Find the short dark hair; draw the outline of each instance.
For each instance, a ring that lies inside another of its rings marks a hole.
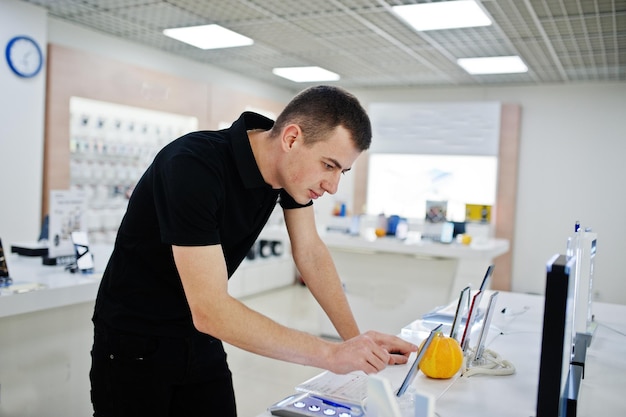
[[[272,136],[277,135],[287,125],[293,123],[298,124],[303,132],[305,144],[310,144],[323,139],[338,126],[342,126],[349,131],[356,147],[361,151],[367,150],[371,143],[372,132],[371,125],[368,115],[355,96],[340,87],[322,85],[308,88],[302,91],[291,100],[279,115],[272,129]]]

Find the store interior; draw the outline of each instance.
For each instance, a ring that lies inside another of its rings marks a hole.
[[[369,111],[374,127],[373,147],[341,181],[338,193],[315,202],[316,222],[346,276],[347,286],[357,294],[367,286],[350,286],[355,275],[368,275],[368,291],[378,291],[376,277],[388,271],[422,280],[424,294],[402,302],[419,304],[410,314],[420,315],[452,299],[460,282],[480,282],[480,271],[493,261],[496,266],[492,287],[497,290],[543,295],[546,264],[555,253],[562,253],[576,221],[599,235],[592,299],[606,303],[626,305],[626,286],[620,261],[626,223],[618,211],[626,202],[620,184],[626,147],[623,117],[626,112],[626,77],[623,61],[608,79],[556,82],[514,82],[416,86],[355,86],[350,89]],[[134,181],[162,145],[187,131],[227,127],[242,111],[252,110],[274,117],[303,85],[291,82],[272,83],[125,39],[55,17],[35,2],[4,0],[0,4],[0,41],[25,33],[42,45],[45,65],[36,78],[19,78],[5,64],[0,67],[0,175],[3,193],[0,202],[0,238],[7,255],[12,245],[29,245],[38,240],[58,189],[82,193],[87,209],[82,219],[92,244],[103,249],[112,243]],[[90,415],[87,381],[92,299],[97,277],[69,305],[32,295],[26,304],[0,300],[0,415],[53,415],[60,410],[69,410],[76,415]],[[281,252],[264,259],[250,260],[232,280],[233,290],[244,302],[284,324],[333,338],[315,302],[301,285],[288,255],[289,248],[280,214],[275,213],[262,240],[281,243]],[[381,213],[406,218],[411,239],[428,234],[426,216],[428,202],[446,200],[449,220],[465,222],[468,204],[490,207],[490,220],[467,222],[477,256],[454,251],[465,246],[455,239],[443,253],[421,253],[410,263],[394,248],[377,257],[368,257],[367,269],[347,251],[341,239],[350,232],[355,217],[359,219],[357,234],[371,241]],[[249,393],[238,405],[241,416],[257,416],[273,401],[288,394],[293,386],[320,371],[272,361],[229,347],[236,391]],[[406,310],[384,312],[387,300],[396,307],[401,304],[390,292],[373,315],[356,300],[359,318],[367,326],[396,328],[405,318]],[[463,152],[461,159],[451,151],[439,149],[435,156],[427,143],[409,138],[445,131],[439,139],[453,148],[460,134],[483,135],[484,146]],[[29,270],[31,261],[11,253],[7,258],[13,271]],[[432,276],[450,277],[432,291],[427,280]],[[399,280],[394,291],[406,294],[407,283]],[[96,265],[106,262],[106,248]],[[623,33],[618,37],[624,59]],[[376,142],[377,136],[396,139]],[[273,372],[281,378],[267,378]]]

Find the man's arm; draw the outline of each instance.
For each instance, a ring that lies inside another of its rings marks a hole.
[[[211,335],[237,347],[268,357],[330,370],[336,373],[344,373],[359,370],[369,373],[381,371],[388,363],[398,361],[388,353],[396,351],[404,353],[407,359],[410,352],[417,348],[411,344],[394,337],[380,334],[374,332],[356,337],[342,343],[331,342],[312,335],[282,326],[263,315],[249,308],[227,293],[227,273],[221,245],[192,247],[172,246],[173,254],[192,315],[195,327],[200,331]]]
[[[285,221],[290,238],[294,260],[303,279],[309,289],[328,316],[343,340],[351,341],[355,336],[359,334],[359,330],[343,289],[340,279],[327,247],[320,238],[316,228],[313,207],[309,206],[304,208],[284,210]],[[402,340],[394,336],[370,331],[364,334],[371,337],[390,354],[387,364],[395,364],[406,363],[408,358],[406,346],[401,347],[395,344]]]
[[[326,246],[319,236],[315,224],[313,206],[288,210],[284,210],[284,216],[291,242],[293,258],[304,282],[333,324],[335,328],[344,341],[360,334],[359,329],[349,305],[340,279],[331,256]]]

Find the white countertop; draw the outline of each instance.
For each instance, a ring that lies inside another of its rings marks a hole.
[[[431,394],[436,399],[435,410],[438,416],[446,417],[461,416],[500,417],[528,417],[536,415],[536,407],[543,319],[543,296],[500,292],[496,312],[493,319],[487,347],[513,363],[516,369],[515,374],[506,376],[478,375],[441,380],[429,379],[419,372],[412,386],[420,392]],[[598,327],[587,353],[585,377],[582,381],[577,412],[578,417],[612,416],[626,415],[626,399],[623,395],[623,385],[626,381],[626,306],[600,303],[595,303],[593,309]],[[379,374],[388,379],[393,387],[399,387],[409,365],[389,366]],[[271,414],[266,411],[257,417],[267,417]],[[276,397],[275,402],[282,399]]]
[[[0,318],[87,302],[95,301],[101,278],[113,248],[112,244],[91,244],[90,249],[94,256],[95,269],[93,274],[72,273],[63,266],[53,266],[43,265],[41,256],[24,256],[11,253],[5,249],[10,276],[13,280],[13,285],[5,288],[0,288]],[[258,239],[269,238],[285,239],[287,235],[285,230],[272,232],[271,227],[269,232],[263,231]],[[244,261],[242,268],[255,267],[253,263],[248,264]],[[33,242],[24,244],[28,247],[39,247]]]
[[[482,259],[489,260],[507,252],[509,248],[509,240],[501,239],[478,239],[470,245],[465,245],[455,242],[448,244],[439,243],[427,240],[420,240],[412,239],[402,240],[392,237],[386,237],[370,239],[360,236],[355,236],[339,233],[325,233],[320,236],[329,248],[336,249],[360,251],[381,252],[402,254],[465,259]]]
[[[101,277],[109,257],[112,247],[108,245],[91,245],[91,249],[94,254],[95,268],[93,274],[72,273],[65,269],[65,266],[52,266],[42,265],[42,257],[30,257],[11,254],[7,256],[10,275],[13,280],[13,286],[0,289],[0,318],[91,301],[95,300]],[[23,289],[25,292],[15,292],[17,288]]]

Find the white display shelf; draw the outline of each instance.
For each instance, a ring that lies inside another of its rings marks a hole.
[[[78,304],[95,300],[101,278],[112,249],[112,245],[104,244],[93,244],[90,248],[94,255],[95,265],[94,274],[71,273],[62,266],[43,266],[41,257],[29,257],[12,254],[8,256],[9,269],[15,286],[0,289],[0,318]],[[257,257],[253,260],[245,260],[233,276],[229,285],[229,292],[235,297],[243,297],[294,283],[295,279],[295,267],[291,258],[286,234],[267,237],[262,233],[259,239],[281,241],[283,250],[280,256]]]

